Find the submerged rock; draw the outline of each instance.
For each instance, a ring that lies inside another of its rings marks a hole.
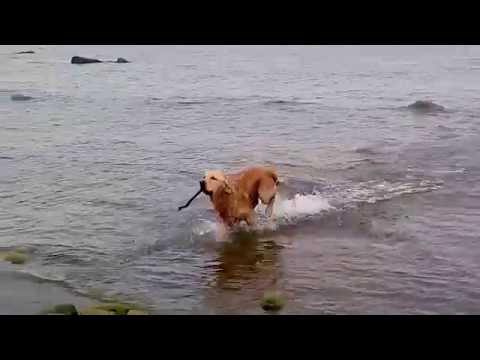
[[[109,304],[105,304],[95,307],[98,309],[112,312],[117,315],[127,315],[128,311],[132,309],[133,307],[131,306],[118,303],[113,303]]]
[[[14,94],[12,95],[11,96],[11,100],[14,101],[26,101],[31,100],[34,98],[30,96],[26,96],[21,94]]]
[[[88,58],[77,56],[75,56],[71,58],[71,63],[74,64],[83,64],[96,63],[100,63],[103,61],[96,59]]]
[[[3,258],[4,260],[13,264],[24,264],[29,258],[26,254],[12,251],[13,252],[7,252],[4,256]]]
[[[116,62],[119,63],[127,63],[131,62],[123,58],[119,57],[120,58],[117,58]]]
[[[268,292],[270,293],[266,293],[261,301],[261,306],[263,310],[268,311],[277,311],[281,310],[284,306],[285,304],[285,300],[281,295],[281,294],[274,292]]]
[[[424,112],[432,112],[443,111],[446,109],[442,106],[434,103],[435,102],[429,101],[420,100],[411,104],[406,108],[408,108],[415,111]]]
[[[90,308],[80,309],[79,312],[80,315],[115,315],[115,313],[111,311],[104,310],[93,307]]]
[[[146,312],[141,310],[137,310],[133,309],[128,311],[127,315],[150,315]]]
[[[123,304],[119,303],[107,303],[79,310],[80,315],[148,315],[148,312],[132,305]]]

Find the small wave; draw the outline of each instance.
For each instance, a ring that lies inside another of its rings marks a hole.
[[[177,101],[176,104],[183,105],[198,105],[211,103],[208,101],[203,101],[197,100],[199,101]]]
[[[131,144],[135,145],[137,144],[133,141],[125,140],[114,140],[113,139],[112,144],[118,145],[116,144]]]
[[[451,170],[436,170],[432,171],[433,173],[444,174],[458,174],[458,173],[462,174],[466,172],[467,171],[466,168],[459,168],[461,169]]]
[[[334,194],[337,200],[344,204],[343,207],[350,207],[355,206],[356,203],[374,203],[392,199],[404,195],[433,191],[441,188],[442,182],[427,180],[423,180],[418,183],[417,182],[405,183],[392,183],[385,181],[380,182],[370,181],[349,186],[349,187]]]
[[[54,283],[62,286],[66,288],[70,289],[65,276],[51,271],[36,269],[22,269],[18,273],[33,280],[39,282],[45,282]]]
[[[158,103],[162,106],[168,106],[166,107],[175,106],[182,106],[201,105],[208,104],[213,102],[215,101],[210,100],[190,99],[192,100],[187,99],[183,100],[165,99],[161,98],[153,97],[151,98],[146,100],[146,103],[149,104],[153,102]]]
[[[437,127],[439,130],[448,131],[454,131],[458,129],[442,125],[438,125]]]
[[[370,155],[375,155],[377,152],[373,149],[369,147],[364,147],[362,148],[357,148],[354,150],[356,153]]]
[[[303,101],[289,100],[269,100],[262,103],[265,105],[289,105],[293,106],[298,105],[309,105],[314,104],[316,103]]]

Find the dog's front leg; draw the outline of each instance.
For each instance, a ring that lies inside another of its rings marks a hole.
[[[272,197],[272,198],[268,204],[265,210],[265,214],[270,218],[271,218],[273,214],[273,210],[275,199],[275,197]]]
[[[257,221],[256,216],[254,211],[252,211],[245,220],[248,226],[253,227],[256,225]]]
[[[226,224],[222,221],[221,221],[217,223],[216,232],[216,241],[223,242],[227,240],[228,239],[228,235],[229,229],[228,225]]]

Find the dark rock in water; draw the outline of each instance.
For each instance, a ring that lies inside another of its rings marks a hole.
[[[76,308],[73,304],[59,304],[61,305],[56,305],[53,309],[48,312],[48,313],[53,314],[74,315],[78,315],[78,312]]]
[[[142,316],[149,315],[149,313],[145,311],[132,309],[127,312],[127,315],[133,315]]]
[[[34,97],[27,96],[20,94],[13,94],[15,95],[11,95],[11,100],[14,101],[26,101],[34,99],[32,98]]]
[[[101,60],[88,58],[77,56],[75,56],[71,58],[71,63],[74,64],[84,64],[95,63],[99,63],[103,62]]]
[[[27,50],[29,51],[21,51],[14,53],[17,54],[34,54],[35,52],[31,50]]]
[[[446,109],[442,106],[434,103],[430,101],[425,101],[419,100],[421,101],[416,101],[415,103],[408,105],[408,108],[415,111],[424,112],[432,112],[443,111]]]

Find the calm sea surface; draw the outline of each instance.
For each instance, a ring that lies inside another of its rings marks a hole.
[[[24,246],[30,250],[33,259],[19,270],[53,281],[79,293],[141,302],[159,314],[262,314],[259,301],[265,291],[279,290],[288,298],[283,314],[479,314],[480,308],[480,46],[0,46],[0,250]],[[276,165],[285,182],[276,206],[274,225],[262,221],[256,231],[236,234],[229,242],[216,241],[215,217],[205,196],[180,213],[175,210],[198,190],[198,181],[207,169],[235,170],[254,164]],[[126,64],[71,65],[70,58],[76,55],[111,60],[121,56],[133,62]],[[445,111],[419,112],[406,107],[417,100],[430,100],[445,107]],[[34,97],[27,101],[13,101],[11,97],[18,94]],[[36,54],[14,55],[20,50],[34,50]]]

